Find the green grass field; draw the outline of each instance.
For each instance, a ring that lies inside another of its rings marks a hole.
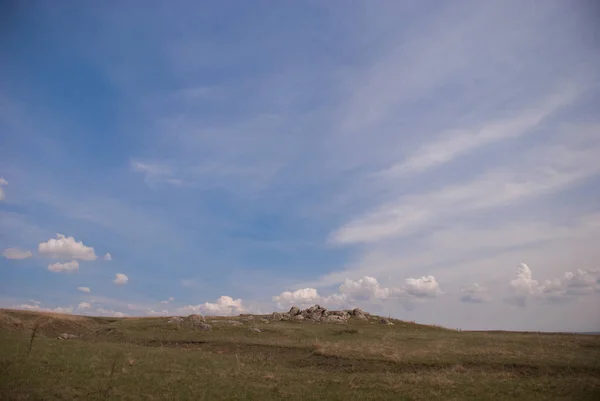
[[[398,321],[393,326],[381,325],[375,318],[367,321],[351,320],[347,325],[290,321],[262,323],[257,319],[237,327],[226,322],[229,318],[207,318],[214,328],[211,332],[190,329],[184,324],[168,324],[165,318],[101,318],[0,310],[0,400],[52,400],[57,399],[106,400],[459,400],[600,400],[600,336],[497,332],[462,332]],[[78,335],[76,339],[60,340],[55,337],[62,333]],[[251,331],[250,327],[261,328],[261,333]]]

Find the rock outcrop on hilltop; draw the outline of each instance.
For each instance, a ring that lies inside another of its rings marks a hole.
[[[289,311],[284,313],[274,312],[268,317],[262,316],[240,315],[239,319],[221,320],[223,319],[212,320],[208,323],[218,324],[220,326],[226,325],[239,326],[246,324],[253,326],[257,324],[266,324],[271,322],[290,321],[290,320],[297,321],[333,323],[347,323],[350,319],[359,320],[371,320],[373,323],[377,321],[382,324],[389,325],[395,324],[389,319],[373,316],[359,308],[339,310],[329,310],[319,305],[315,305],[305,309],[301,309],[296,306],[292,306]],[[184,323],[191,328],[208,331],[212,330],[211,324],[208,324],[204,316],[197,314],[193,314],[184,318],[178,316],[170,317],[167,323]]]
[[[271,321],[302,320],[317,322],[342,323],[346,323],[349,319],[353,318],[361,320],[366,320],[370,315],[359,308],[342,310],[336,310],[330,311],[319,305],[315,305],[303,310],[293,305],[289,312],[284,313],[274,312],[271,316]]]

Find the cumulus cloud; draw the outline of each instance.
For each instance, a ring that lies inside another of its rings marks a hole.
[[[230,316],[246,312],[246,310],[241,299],[234,300],[232,297],[226,296],[222,296],[214,303],[207,302],[199,305],[188,305],[181,309],[183,312],[190,313],[198,313],[208,315]]]
[[[39,303],[34,303],[36,304],[23,304],[15,305],[16,310],[17,309],[34,310],[41,310],[41,307]]]
[[[73,312],[73,307],[67,307],[47,308],[43,308],[39,302],[31,304],[23,304],[15,305],[15,309],[21,309],[35,311],[60,313],[69,314]]]
[[[74,260],[74,261],[63,263],[55,263],[48,266],[48,270],[54,272],[58,273],[62,272],[71,273],[77,271],[79,268],[79,264],[78,262]]]
[[[152,316],[165,316],[169,315],[169,311],[167,310],[161,310],[157,311],[153,309],[148,309],[148,310],[146,313],[147,315]]]
[[[27,250],[23,250],[16,248],[8,248],[4,250],[3,255],[6,259],[26,259],[31,257],[32,253],[31,252]]]
[[[389,287],[382,287],[376,278],[368,276],[364,276],[357,280],[346,279],[339,287],[337,292],[328,296],[321,296],[315,288],[305,288],[293,291],[286,291],[272,298],[279,308],[284,308],[293,305],[304,307],[314,304],[318,304],[330,307],[348,307],[354,305],[356,301],[369,301],[373,302],[391,300],[397,300],[406,308],[413,308],[412,301],[429,297],[436,297],[442,294],[439,284],[433,276],[422,277],[418,279],[410,278],[405,280],[405,284],[401,288]]]
[[[521,307],[525,307],[529,297],[537,295],[542,292],[542,287],[538,281],[533,279],[532,271],[526,263],[520,263],[516,271],[516,279],[511,280],[509,284],[514,295],[507,299],[509,302]]]
[[[387,288],[381,288],[378,282],[374,277],[365,276],[356,281],[354,281],[347,279],[345,281],[339,288],[339,292],[351,299],[361,300],[378,299],[387,299],[394,291]]]
[[[102,316],[115,317],[124,317],[128,316],[128,315],[122,312],[115,311],[102,308],[96,308],[95,311],[96,312]]]
[[[319,295],[317,290],[314,288],[305,288],[292,291],[287,291],[283,292],[278,296],[274,296],[273,299],[278,305],[280,308],[288,306],[295,305],[302,307],[313,304],[318,303],[322,303],[323,298]]]
[[[92,305],[86,302],[82,302],[78,304],[77,307],[78,311],[80,309],[91,309],[92,307]]]
[[[462,294],[460,298],[461,301],[467,303],[485,303],[490,301],[491,299],[488,293],[488,288],[481,286],[477,283],[474,283],[461,289]]]
[[[4,178],[0,177],[0,201],[6,200],[5,199],[5,193],[2,187],[8,185],[8,183]]]
[[[599,283],[600,271],[592,269],[588,270],[578,269],[575,273],[571,272],[566,272],[562,279],[557,278],[540,282],[534,279],[531,270],[527,264],[521,263],[518,267],[516,273],[516,278],[511,280],[509,284],[512,294],[506,301],[524,308],[527,304],[527,301],[531,298],[545,298],[556,301],[567,300],[574,296],[584,295],[596,292],[600,292],[600,285]]]
[[[166,300],[160,301],[161,304],[168,304],[174,301],[174,297],[170,297]]]
[[[442,294],[439,284],[436,280],[434,276],[428,275],[430,276],[424,276],[420,278],[407,278],[405,281],[404,290],[409,294],[418,297],[436,297]]]
[[[565,273],[563,284],[565,288],[565,293],[569,295],[579,295],[591,293],[597,291],[600,287],[598,284],[597,272],[578,269],[575,273],[569,272]]]
[[[73,312],[73,308],[71,307],[59,307],[52,309],[53,312],[60,313],[69,314]]]
[[[120,273],[116,273],[114,281],[112,282],[118,285],[124,285],[128,283],[128,277],[124,274]]]
[[[57,234],[56,237],[51,239],[46,242],[39,244],[38,251],[40,255],[51,258],[66,259],[95,260],[97,257],[94,251],[94,248],[84,245],[82,241],[77,242],[74,237],[67,237],[61,234]]]
[[[82,292],[89,293],[91,292],[91,289],[88,287],[77,287],[78,290]]]
[[[112,259],[112,257],[110,253],[106,253],[103,258],[106,261],[111,261]]]

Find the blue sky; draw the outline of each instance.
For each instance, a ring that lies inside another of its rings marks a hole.
[[[67,1],[3,4],[0,74],[0,178],[0,306],[106,315],[229,314],[270,311],[317,303],[333,308],[355,306],[404,319],[462,328],[599,331],[600,279],[598,241],[600,237],[600,68],[598,6],[591,2],[392,2],[152,2],[86,3]]]

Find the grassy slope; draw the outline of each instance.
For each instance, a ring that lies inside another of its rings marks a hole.
[[[136,318],[118,319],[78,317],[0,310],[0,399],[158,399],[229,400],[233,399],[338,400],[358,399],[365,400],[483,400],[521,399],[536,400],[600,400],[600,337],[586,335],[459,332],[397,321],[393,327],[371,322],[353,321],[346,325],[318,324],[303,322],[249,323],[236,327],[215,320],[213,332],[192,331],[184,326],[167,324],[165,318]],[[42,324],[28,356],[31,329],[37,320]],[[64,332],[80,335],[76,340],[59,341],[54,336]],[[250,332],[249,326],[261,327],[262,333]]]

